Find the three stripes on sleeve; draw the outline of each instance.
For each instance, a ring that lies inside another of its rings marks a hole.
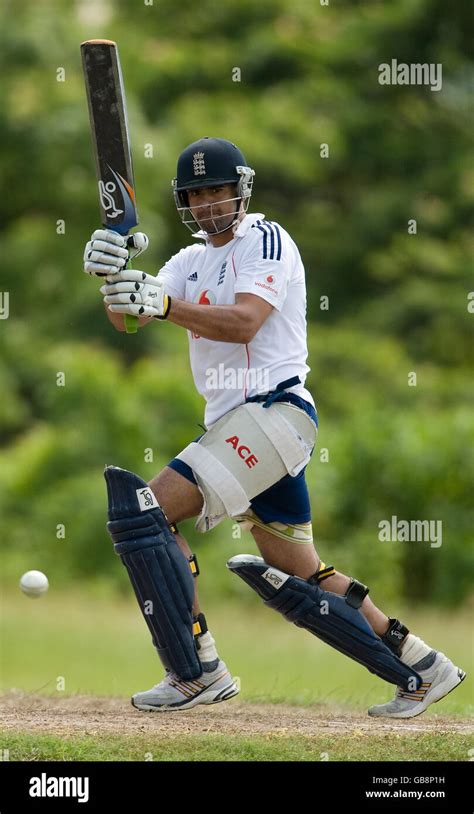
[[[263,233],[262,244],[262,258],[272,260],[281,260],[281,255],[282,247],[280,230],[277,224],[266,220],[257,220],[252,226],[252,228],[257,228]]]

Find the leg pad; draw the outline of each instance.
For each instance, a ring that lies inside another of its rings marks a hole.
[[[282,613],[288,621],[309,631],[328,644],[366,667],[369,671],[390,682],[410,691],[417,690],[423,681],[416,672],[401,661],[374,632],[361,612],[348,604],[345,597],[324,590],[317,585],[287,574],[267,564],[262,558],[251,555],[239,555],[228,561],[227,567],[238,575],[258,593],[266,605]]]
[[[107,525],[116,552],[127,569],[139,605],[152,636],[153,643],[165,668],[174,672],[183,679],[191,680],[203,674],[194,639],[192,609],[194,597],[194,582],[190,564],[179,547],[167,520],[152,491],[143,480],[131,472],[115,467],[107,467],[105,471],[109,502],[109,521]]]

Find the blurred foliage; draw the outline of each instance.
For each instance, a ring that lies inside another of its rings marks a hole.
[[[0,515],[6,577],[13,580],[26,568],[40,568],[61,579],[108,579],[128,591],[126,573],[114,557],[104,527],[106,500],[102,469],[109,462],[135,470],[147,480],[198,433],[204,404],[194,390],[188,365],[185,331],[156,323],[132,338],[114,331],[104,315],[97,282],[81,272],[83,244],[98,223],[94,170],[78,43],[90,37],[117,39],[126,83],[142,229],[150,235],[152,245],[140,265],[153,273],[189,239],[175,213],[170,190],[177,155],[186,144],[206,134],[235,140],[257,172],[253,208],[287,227],[299,246],[307,271],[310,366],[308,382],[316,397],[321,421],[319,446],[329,450],[329,462],[314,460],[309,469],[316,543],[323,559],[371,584],[373,598],[459,604],[468,596],[472,567],[472,412],[472,316],[467,309],[472,238],[468,227],[474,194],[468,93],[473,71],[469,56],[471,14],[468,4],[447,4],[437,0],[403,0],[317,4],[299,0],[223,1],[139,3],[129,0],[4,1],[0,12],[2,227],[2,290],[10,294],[10,317],[1,321],[0,400]],[[257,600],[223,568],[228,555],[254,547],[250,535],[235,540],[230,520],[208,535],[196,535],[191,521],[182,526],[200,556],[207,584],[218,594]],[[443,89],[435,93],[425,86],[379,86],[378,65],[391,61],[443,63]],[[443,545],[378,541],[378,522],[392,517],[443,520]],[[408,220],[417,220],[417,234],[408,234]],[[320,157],[320,144],[329,144],[329,158]],[[418,374],[415,388],[408,385],[410,371]],[[65,539],[56,536],[59,524],[65,525]],[[58,68],[65,69],[65,82],[57,81]],[[329,297],[329,309],[320,308],[321,297]],[[144,157],[150,143],[154,157]]]

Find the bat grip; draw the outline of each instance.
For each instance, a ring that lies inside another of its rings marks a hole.
[[[124,319],[125,329],[127,334],[132,334],[137,332],[139,322],[139,318],[133,315],[129,314],[125,314]]]
[[[129,314],[124,314],[124,320],[125,330],[127,334],[132,334],[137,333],[139,325],[139,318],[133,315]],[[125,268],[129,267],[129,263],[125,264]]]

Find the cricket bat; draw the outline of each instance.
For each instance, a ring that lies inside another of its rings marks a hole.
[[[93,39],[81,43],[81,52],[94,152],[99,193],[99,201],[102,225],[125,236],[138,224],[133,171],[124,87],[117,44],[111,40]],[[125,313],[125,326],[127,333],[136,333],[138,326],[138,318]]]

